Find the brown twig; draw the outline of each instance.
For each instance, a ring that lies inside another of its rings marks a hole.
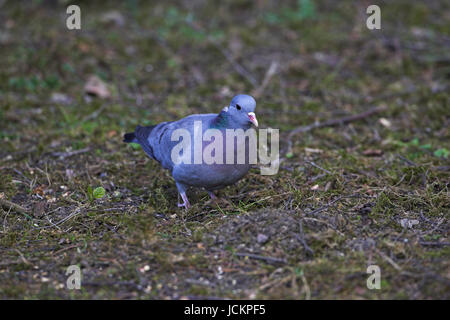
[[[96,119],[104,110],[107,106],[106,104],[103,104],[96,110],[92,113],[86,116],[86,117],[82,119],[81,123],[83,123],[92,120]]]
[[[296,238],[301,242],[305,249],[310,255],[314,255],[314,251],[308,246],[304,238],[303,226],[302,221],[299,221],[299,234],[296,234]]]
[[[222,54],[235,70],[238,73],[252,84],[254,88],[258,88],[258,82],[255,77],[236,61],[236,59],[223,47],[209,35],[207,33],[201,26],[190,21],[186,21],[188,25],[196,30],[196,31],[201,32],[206,35],[207,41],[222,53]]]
[[[276,263],[280,263],[284,264],[288,262],[284,259],[266,256],[259,255],[248,253],[237,252],[235,255],[241,257],[247,257],[253,259],[259,260],[263,260],[269,262]]]
[[[351,197],[353,197],[356,195],[353,195],[349,196],[339,196],[339,197],[335,199],[323,206],[317,209],[313,210],[309,212],[308,211],[308,215],[314,215],[321,212],[325,210],[337,202],[343,199]]]
[[[30,218],[30,216],[28,215],[30,212],[29,210],[17,204],[5,199],[1,199],[0,197],[0,204],[4,207],[9,208],[7,209],[12,209],[16,211],[25,215]]]
[[[331,119],[324,122],[317,122],[310,125],[304,126],[299,127],[291,131],[288,136],[288,152],[290,152],[292,147],[292,139],[296,134],[303,133],[310,131],[314,129],[326,127],[331,127],[345,124],[356,121],[361,120],[370,116],[374,114],[382,112],[388,109],[386,106],[377,106],[370,109],[364,112],[355,115],[347,116],[335,119]]]
[[[330,171],[319,166],[314,162],[312,161],[304,161],[307,163],[327,173],[328,174],[332,174],[332,172],[330,172]]]
[[[56,252],[53,253],[53,255],[56,255],[62,252],[70,249],[77,248],[79,247],[78,244],[73,245],[69,246],[68,246],[56,251]]]
[[[259,97],[266,87],[270,81],[272,77],[276,74],[278,67],[278,62],[276,61],[272,61],[271,64],[268,69],[263,80],[263,81],[259,87],[255,90],[253,95],[256,97]]]
[[[429,241],[419,241],[419,244],[423,246],[438,246],[436,247],[449,246],[450,244],[450,242],[445,242]]]
[[[51,153],[52,156],[59,157],[60,160],[62,160],[68,157],[69,157],[90,151],[90,148],[89,147],[69,152],[55,152]]]
[[[417,164],[403,156],[399,154],[397,154],[398,158],[405,162],[406,163],[410,166],[417,166]]]

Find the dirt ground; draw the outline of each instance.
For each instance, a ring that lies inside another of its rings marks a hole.
[[[81,30],[67,30],[66,1],[0,1],[0,264],[0,298],[5,299],[242,299],[450,299],[449,180],[449,144],[450,5],[448,1],[381,1],[381,30],[366,29],[368,2],[360,1],[230,1],[218,3],[210,1],[165,1],[160,3],[139,1],[102,2],[78,1],[81,11]],[[218,192],[226,201],[210,202],[206,191],[190,190],[188,195],[193,207],[187,211],[178,208],[175,182],[159,164],[147,158],[139,147],[122,143],[122,135],[137,126],[173,120],[195,113],[218,112],[237,93],[251,93],[257,100],[256,114],[262,128],[279,128],[281,167],[275,176],[262,176],[256,167],[238,183]],[[80,290],[68,290],[66,270],[71,265],[80,266],[82,277]],[[381,277],[380,289],[367,289],[367,267],[378,265]]]

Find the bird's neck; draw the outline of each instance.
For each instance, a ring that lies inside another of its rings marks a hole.
[[[221,129],[242,129],[246,130],[250,128],[252,124],[245,125],[243,126],[239,124],[234,121],[233,120],[229,113],[225,111],[222,111],[213,119],[210,127],[212,128]]]
[[[222,129],[230,128],[232,127],[231,124],[230,117],[227,112],[223,111],[222,111],[213,119],[211,127],[213,128]]]

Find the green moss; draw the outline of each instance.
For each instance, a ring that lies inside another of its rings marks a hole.
[[[306,299],[308,290],[312,299],[428,299],[449,297],[443,281],[431,281],[427,275],[445,276],[448,269],[448,240],[445,227],[448,217],[448,127],[448,96],[446,85],[445,46],[441,45],[449,25],[440,18],[447,7],[442,0],[429,7],[417,1],[401,1],[382,7],[382,28],[390,37],[380,38],[355,21],[356,8],[352,1],[328,2],[296,1],[279,6],[275,1],[252,2],[236,0],[226,4],[207,3],[193,10],[171,3],[143,3],[131,0],[115,7],[86,3],[82,32],[69,32],[60,26],[57,11],[65,12],[62,5],[50,9],[35,1],[25,9],[11,2],[1,8],[8,18],[6,30],[12,40],[2,45],[0,61],[0,192],[7,199],[30,209],[29,218],[5,207],[0,210],[2,259],[0,298],[49,299],[179,298],[184,295],[232,298]],[[177,208],[177,192],[171,176],[139,149],[122,143],[122,134],[139,125],[152,125],[191,114],[218,112],[235,93],[253,92],[262,82],[272,61],[279,61],[279,67],[259,96],[256,112],[262,127],[280,128],[281,139],[280,150],[285,153],[289,129],[360,113],[375,105],[386,105],[388,110],[359,121],[307,131],[292,137],[292,150],[276,176],[261,176],[256,168],[240,182],[218,193],[229,202],[210,203],[205,191],[187,191],[193,208],[186,212]],[[90,282],[77,291],[55,289],[54,283],[65,283],[67,265],[80,264]],[[111,88],[111,99],[85,98],[83,88],[90,73],[98,75]],[[383,291],[366,290],[367,263],[381,265]],[[101,21],[105,10],[117,10],[124,16],[124,25]],[[89,202],[88,187],[104,187],[106,196]],[[238,252],[285,259],[286,263],[236,256]],[[89,151],[60,159],[56,153],[85,149]],[[420,221],[409,229],[401,226],[402,219]],[[67,95],[67,101],[52,101],[54,92]],[[32,210],[41,202],[45,204],[45,215]],[[266,243],[257,242],[259,233],[268,236]],[[197,284],[192,279],[210,280],[210,285]],[[392,261],[406,272],[401,274],[392,266]],[[50,278],[43,283],[34,279]]]

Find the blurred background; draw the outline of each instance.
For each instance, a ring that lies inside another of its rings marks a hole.
[[[0,1],[0,198],[4,200],[0,218],[4,221],[0,245],[0,296],[4,298],[178,298],[182,297],[257,298],[449,298],[448,211],[449,145],[450,3],[446,1],[377,1],[381,11],[381,30],[369,30],[366,26],[368,1],[297,0],[291,1],[75,1]],[[177,196],[173,180],[153,161],[148,160],[140,149],[122,143],[122,135],[137,126],[175,120],[193,113],[217,113],[238,93],[252,94],[257,100],[256,112],[261,127],[280,128],[281,171],[274,177],[262,177],[257,172],[221,193],[233,203],[220,207],[205,205],[207,193],[195,193],[190,203],[199,203],[190,213],[180,213],[175,205]],[[85,279],[82,291],[66,291],[64,270],[70,264],[81,265]],[[375,263],[383,266],[383,290],[373,291],[366,289],[366,265]],[[68,30],[66,8],[73,3],[81,8],[81,30]],[[274,259],[245,258],[245,252]],[[354,121],[340,121],[352,115],[361,115]],[[317,128],[304,128],[316,123],[326,124]]]

